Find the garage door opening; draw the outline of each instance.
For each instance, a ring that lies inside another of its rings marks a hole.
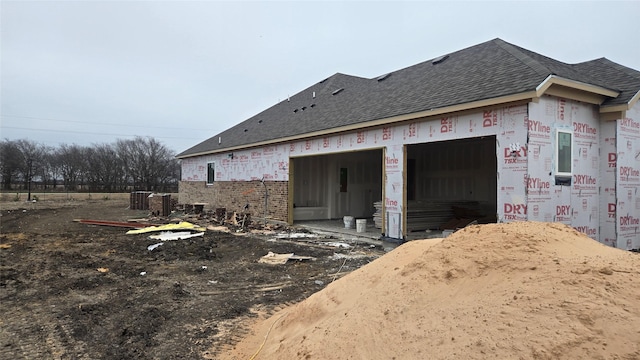
[[[426,231],[456,230],[473,222],[482,223],[496,223],[497,205],[497,169],[496,136],[482,137],[411,145],[407,146],[406,192],[407,204],[406,225],[407,237],[415,237]]]
[[[375,210],[374,203],[382,201],[382,150],[364,151],[294,158],[292,162],[293,178],[293,221],[324,220],[341,219],[345,216],[352,216],[358,218],[372,219]]]

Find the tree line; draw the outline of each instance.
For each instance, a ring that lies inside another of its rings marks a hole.
[[[6,191],[24,189],[30,186],[34,189],[101,192],[126,192],[131,190],[169,192],[177,192],[177,184],[180,178],[180,166],[172,151],[156,139],[149,137],[138,137],[134,139],[118,140],[113,143],[96,144],[89,146],[62,144],[56,147],[48,146],[29,140],[3,140],[0,144],[0,173],[2,189]]]

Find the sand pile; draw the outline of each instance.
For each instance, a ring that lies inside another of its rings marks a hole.
[[[604,246],[562,224],[522,222],[506,224],[494,224],[468,227],[443,240],[425,240],[409,242],[371,263],[335,282],[306,300],[283,310],[256,325],[250,335],[221,358],[238,359],[346,359],[592,359],[640,359],[640,255]]]

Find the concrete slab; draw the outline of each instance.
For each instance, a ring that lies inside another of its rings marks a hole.
[[[365,243],[383,247],[386,251],[390,251],[401,244],[397,242],[384,241],[381,229],[376,228],[372,219],[367,219],[367,224],[365,232],[357,232],[356,228],[346,228],[342,219],[337,220],[313,220],[295,221],[294,226],[299,227],[320,235],[329,236],[334,237],[343,241]],[[407,241],[422,239],[438,238],[442,237],[442,231],[432,231],[428,232],[412,232],[407,235]]]

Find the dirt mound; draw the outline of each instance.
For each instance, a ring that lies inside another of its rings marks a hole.
[[[240,342],[226,358],[287,359],[410,359],[414,358],[445,359],[528,358],[535,359],[576,358],[601,358],[640,359],[640,255],[600,245],[564,224],[521,222],[506,224],[494,224],[468,227],[443,240],[425,240],[409,242],[371,263],[333,283],[304,301],[281,311],[255,326],[251,335]]]

